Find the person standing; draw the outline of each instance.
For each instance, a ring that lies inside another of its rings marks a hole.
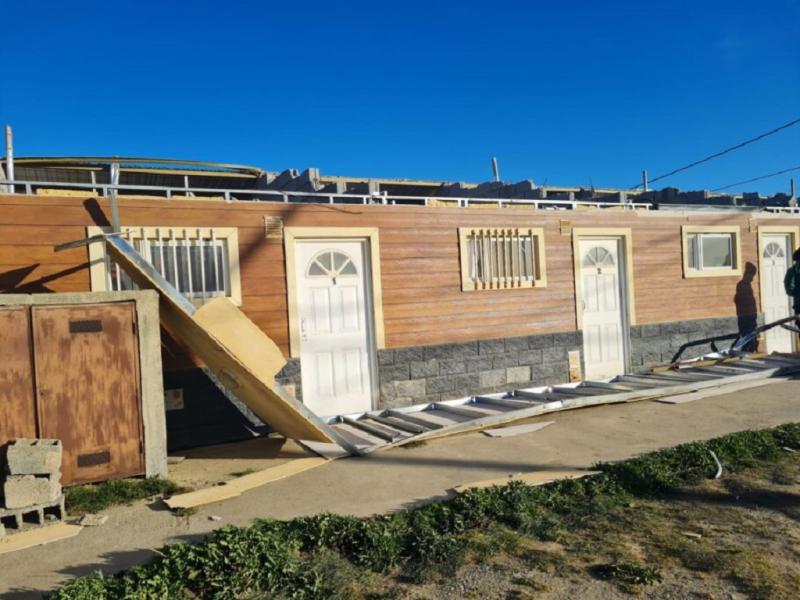
[[[786,293],[793,298],[793,308],[795,315],[800,316],[800,248],[794,251],[792,257],[794,262],[788,269],[784,279],[784,284]]]

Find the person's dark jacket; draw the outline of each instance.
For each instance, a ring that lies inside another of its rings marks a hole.
[[[800,262],[795,262],[787,271],[784,280],[784,286],[787,294],[793,298],[793,306],[796,312],[800,312]]]

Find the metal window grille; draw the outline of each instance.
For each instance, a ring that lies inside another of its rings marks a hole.
[[[204,299],[220,296],[230,296],[231,292],[228,249],[226,240],[217,238],[212,229],[210,235],[202,236],[201,231],[187,228],[160,228],[150,231],[143,229],[127,231],[135,249],[170,283],[188,299]],[[107,288],[113,291],[134,289],[135,285],[127,275],[110,258],[106,256]]]
[[[530,230],[510,229],[476,229],[469,232],[466,239],[467,259],[467,276],[476,289],[512,288],[517,287],[531,287],[541,276],[540,260],[537,254],[537,237]]]

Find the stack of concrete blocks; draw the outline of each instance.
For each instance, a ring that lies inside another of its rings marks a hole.
[[[46,511],[54,510],[61,519],[64,515],[62,487],[60,483],[62,458],[62,445],[60,440],[46,439],[19,439],[6,446],[0,470],[0,518],[10,519],[16,528],[20,528],[24,519],[31,514],[38,523],[44,523]],[[3,532],[0,528],[0,537]]]

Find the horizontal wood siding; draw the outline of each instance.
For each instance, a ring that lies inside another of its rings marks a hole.
[[[596,210],[578,211],[431,208],[391,206],[347,206],[171,200],[121,199],[120,208],[121,223],[131,226],[237,227],[239,234],[243,311],[288,354],[289,340],[283,242],[265,239],[263,216],[282,216],[286,227],[379,227],[386,342],[388,347],[401,347],[576,330],[571,236],[562,234],[562,220],[566,227],[630,227],[632,231],[637,324],[737,315],[735,297],[740,277],[683,279],[681,263],[681,225],[737,224],[741,229],[742,260],[757,265],[757,235],[749,214],[641,213]],[[52,245],[85,237],[86,225],[108,225],[110,211],[104,199],[16,196],[0,196],[0,292],[80,291],[89,289],[88,254],[84,247],[54,254]],[[512,225],[545,229],[547,284],[545,288],[461,292],[458,227],[500,227]],[[168,364],[185,364],[179,344],[170,344],[165,353]],[[800,219],[788,217],[753,220],[762,224],[796,224]],[[758,305],[758,276],[749,285],[750,300]]]

